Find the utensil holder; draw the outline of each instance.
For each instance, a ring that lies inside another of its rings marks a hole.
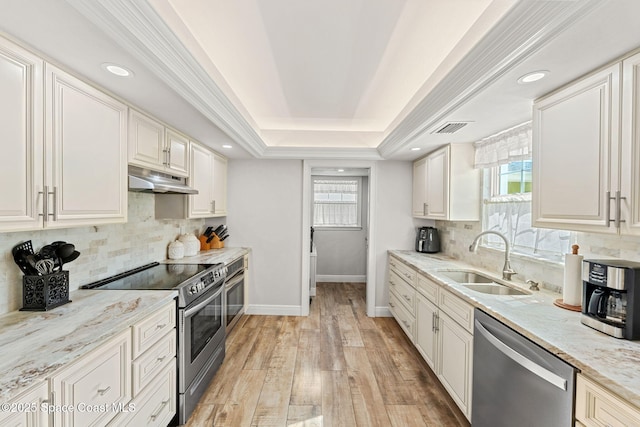
[[[70,302],[69,297],[69,271],[62,271],[44,275],[27,275],[23,276],[23,306],[19,311],[45,311]]]

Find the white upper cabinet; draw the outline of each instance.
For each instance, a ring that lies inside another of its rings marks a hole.
[[[414,162],[413,189],[413,206],[412,213],[414,217],[432,219],[458,221],[474,221],[479,220],[480,208],[480,171],[473,168],[474,150],[473,144],[449,144]]]
[[[190,150],[190,166],[189,185],[200,192],[196,195],[188,195],[188,218],[196,218],[226,216],[227,194],[227,159],[212,151],[206,147],[195,142],[191,141]]]
[[[624,221],[621,225],[621,232],[625,234],[640,234],[640,109],[640,53],[623,61],[623,83],[621,141],[621,197],[625,197],[621,202],[621,216]]]
[[[45,152],[45,200],[45,215],[44,228],[55,228],[96,224],[127,222],[127,106],[48,63],[46,67]]]
[[[615,233],[617,229],[613,220],[621,213],[616,208],[615,194],[620,190],[618,163],[619,156],[620,92],[620,64],[618,63],[589,76],[536,102],[533,109],[533,195],[532,199],[533,225],[537,227]]]
[[[427,179],[427,158],[423,158],[413,163],[413,200],[412,215],[415,217],[426,217],[427,201],[426,181]]]
[[[39,194],[43,186],[43,110],[42,106],[43,84],[43,61],[29,52],[1,38],[0,39],[0,114],[2,121],[0,128],[0,138],[2,142],[3,166],[0,171],[0,230],[5,231],[40,228],[42,223],[41,210],[38,200]]]
[[[0,231],[35,230],[45,228],[57,228],[105,223],[126,222],[127,212],[126,153],[127,107],[121,103],[53,66],[44,64],[41,59],[8,41],[0,38],[0,109],[3,119],[0,133],[3,143],[4,165],[0,172],[0,179],[3,196],[0,200]]]
[[[129,117],[129,127],[128,160],[129,164],[162,172],[181,177],[188,177],[189,138],[174,130],[167,128],[160,122],[135,110],[130,110]]]

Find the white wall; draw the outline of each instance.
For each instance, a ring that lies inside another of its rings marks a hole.
[[[388,250],[393,249],[407,250],[415,248],[416,227],[432,225],[435,223],[428,220],[416,220],[411,217],[412,201],[412,187],[413,169],[412,162],[406,161],[378,161],[377,205],[370,208],[376,210],[376,274],[376,311],[379,315],[388,314],[388,305],[387,268]]]
[[[253,269],[249,286],[248,312],[255,314],[299,314],[301,297],[300,282],[301,278],[302,176],[302,160],[236,160],[230,159],[228,171],[228,209],[227,224],[230,236],[225,242],[229,246],[244,246],[252,248],[250,268]]]

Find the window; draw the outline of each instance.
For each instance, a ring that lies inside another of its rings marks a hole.
[[[483,209],[483,229],[498,231],[505,235],[510,242],[514,251],[523,254],[527,254],[558,261],[561,260],[562,255],[568,251],[570,239],[570,233],[562,230],[540,229],[531,226],[531,160],[516,160],[503,165],[485,169],[485,183],[485,197]],[[487,236],[485,246],[503,249],[504,244],[497,236]]]
[[[313,227],[320,227],[357,228],[361,227],[361,193],[362,181],[360,177],[313,177]]]

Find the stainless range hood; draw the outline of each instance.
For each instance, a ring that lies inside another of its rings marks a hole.
[[[164,194],[198,194],[198,191],[186,185],[186,179],[182,178],[174,177],[170,175],[141,168],[133,166],[129,166],[128,171],[128,181],[129,191]]]

